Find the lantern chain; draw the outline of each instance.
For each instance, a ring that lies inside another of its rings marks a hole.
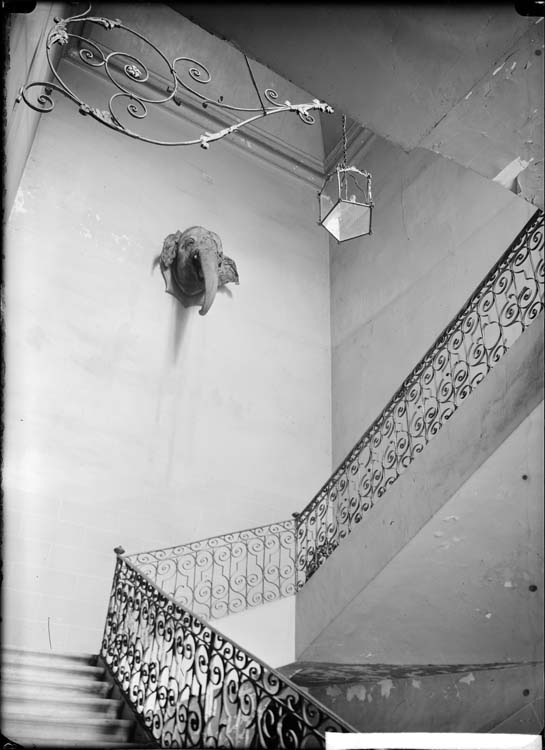
[[[343,141],[343,158],[342,165],[345,169],[347,166],[347,147],[346,124],[346,117],[343,113],[342,119]]]

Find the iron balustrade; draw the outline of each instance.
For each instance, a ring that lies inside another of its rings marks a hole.
[[[130,561],[180,604],[186,606],[194,613],[207,619],[218,618],[284,597],[295,594],[295,522],[291,520],[218,536],[183,545],[131,555],[125,558]]]
[[[205,748],[217,747],[286,749],[320,747],[325,746],[325,732],[350,732],[354,730],[278,672],[269,667],[196,616],[159,588],[130,561],[118,554],[101,651],[101,656],[136,712],[161,747]]]
[[[537,211],[460,311],[409,375],[384,409],[321,490],[297,518],[297,589],[303,585],[387,490],[406,469],[542,310],[544,305],[543,212]]]

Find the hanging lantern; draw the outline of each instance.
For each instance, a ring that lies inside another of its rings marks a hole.
[[[319,202],[319,223],[339,242],[370,234],[372,230],[372,210],[374,206],[371,191],[371,174],[352,166],[346,166],[346,119],[343,115],[343,147],[344,155],[343,160],[325,179],[323,186],[318,194]]]

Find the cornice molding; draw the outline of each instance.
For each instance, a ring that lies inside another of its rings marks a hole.
[[[323,163],[317,158],[295,147],[281,138],[263,130],[255,125],[251,124],[223,139],[249,156],[264,162],[284,172],[314,188],[319,188],[323,182],[324,174]],[[239,120],[230,111],[224,110],[216,114],[212,104],[203,109],[201,99],[185,90],[183,105],[163,107],[171,116],[178,117],[184,122],[196,126],[198,133],[231,126]],[[72,64],[96,78],[104,80],[104,75],[100,68],[96,68],[87,64],[80,58],[79,49],[75,46],[70,46],[65,53],[64,61]],[[151,70],[149,80],[139,85],[142,91],[146,91],[151,95],[164,94],[172,82]],[[123,76],[123,64],[113,61],[109,64],[112,71]],[[319,118],[316,114],[316,125],[306,125],[302,122],[300,127],[320,127]],[[112,51],[103,46],[107,54]],[[218,147],[213,144],[211,148]]]

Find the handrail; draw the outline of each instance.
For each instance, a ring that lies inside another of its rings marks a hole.
[[[182,606],[123,555],[118,548],[116,566],[100,654],[116,681],[161,747],[201,748],[206,747],[275,748],[324,747],[326,732],[354,732],[353,728],[288,679]]]

